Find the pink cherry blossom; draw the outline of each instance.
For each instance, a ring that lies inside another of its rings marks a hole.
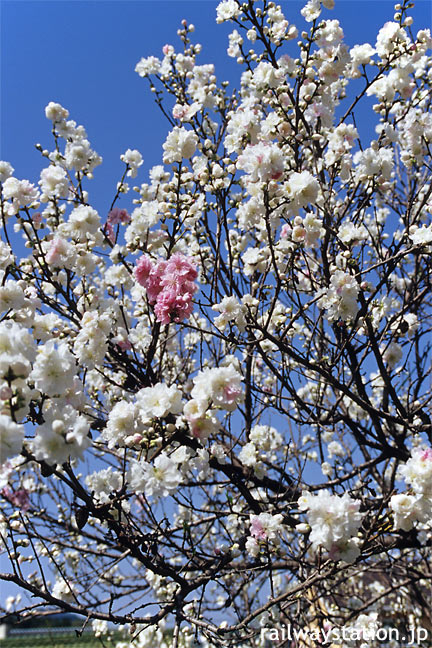
[[[162,290],[162,280],[164,276],[166,261],[160,260],[157,266],[154,266],[151,271],[146,284],[147,295],[149,300],[152,305],[157,301],[159,295]]]
[[[18,508],[25,512],[30,508],[30,504],[29,493],[26,489],[21,489],[14,491],[8,488],[3,488],[0,493],[12,504]]]
[[[251,535],[257,539],[258,540],[266,540],[267,536],[266,532],[262,523],[259,518],[260,517],[254,517],[251,522],[251,526],[250,529],[251,531]]]
[[[290,232],[291,230],[288,224],[284,224],[281,229],[281,233],[280,234],[281,238],[289,238]]]
[[[161,259],[155,264],[148,256],[144,255],[138,260],[135,268],[134,275],[139,284],[146,288],[148,300],[153,305],[158,323],[167,324],[173,321],[180,322],[189,317],[193,310],[192,297],[198,288],[194,282],[198,275],[196,264],[189,258],[180,253],[176,253],[166,261]]]
[[[422,452],[421,456],[421,460],[424,461],[428,461],[432,460],[432,448],[427,448]]]
[[[45,257],[46,263],[50,265],[54,265],[59,262],[60,258],[66,252],[67,248],[67,243],[63,239],[59,237],[55,237],[52,241],[49,249]]]
[[[122,209],[115,207],[109,212],[107,221],[104,228],[106,235],[113,244],[115,240],[115,234],[114,230],[113,225],[117,225],[121,223],[126,224],[130,222],[131,218],[129,214],[126,209]]]
[[[196,266],[191,259],[187,257],[180,253],[176,253],[168,260],[166,268],[166,273],[173,273],[179,278],[190,281],[193,281],[197,278],[198,274]]]

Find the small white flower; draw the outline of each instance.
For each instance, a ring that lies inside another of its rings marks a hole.
[[[180,162],[185,158],[191,158],[195,152],[198,143],[198,139],[194,132],[181,127],[175,127],[168,135],[163,147],[164,152],[163,159],[164,163],[168,164],[176,162]]]
[[[5,161],[0,161],[0,182],[4,182],[7,178],[11,177],[14,171],[14,169],[10,163]]]
[[[317,181],[309,171],[303,171],[300,173],[295,172],[291,175],[288,181],[288,190],[295,207],[299,208],[309,204],[314,204],[317,198],[319,186]]]
[[[284,157],[282,152],[278,145],[261,142],[253,146],[248,146],[238,158],[237,163],[237,168],[244,171],[248,174],[249,180],[253,182],[260,181],[264,182],[281,178],[284,168]]]
[[[242,376],[236,371],[232,365],[225,367],[206,369],[200,372],[194,380],[194,386],[191,393],[192,398],[201,401],[213,402],[214,406],[230,411],[232,411],[236,408],[238,403],[243,401],[244,397],[241,385]]]
[[[19,180],[13,177],[9,177],[4,181],[3,188],[3,197],[7,200],[13,201],[8,206],[8,214],[10,215],[17,214],[21,207],[30,205],[39,199],[39,193],[33,184],[26,180]]]
[[[406,463],[399,468],[399,474],[413,489],[415,493],[432,497],[432,450],[430,447],[415,447],[411,452],[411,457]]]
[[[51,165],[47,168],[42,170],[41,174],[41,178],[39,182],[42,190],[42,194],[41,198],[43,201],[55,197],[62,198],[67,196],[69,190],[69,186],[66,171],[58,165]]]
[[[236,0],[222,0],[218,5],[216,9],[217,15],[216,22],[221,23],[228,20],[232,18],[238,17],[240,13],[240,7]]]
[[[420,228],[415,229],[413,232],[410,232],[409,237],[415,245],[423,245],[427,244],[432,243],[432,224],[428,225],[430,226],[425,226],[425,225]]]
[[[147,496],[160,497],[165,497],[175,492],[182,480],[182,475],[178,468],[177,463],[165,454],[161,453],[155,460],[153,464],[142,461],[141,462],[135,461],[132,462],[129,470],[128,479],[131,489],[138,493],[143,493]]]
[[[55,123],[63,121],[67,119],[69,115],[69,111],[61,106],[59,103],[49,102],[45,109],[45,114],[47,118]]]
[[[161,62],[157,57],[152,56],[145,58],[141,58],[139,62],[135,65],[135,72],[137,72],[139,76],[144,77],[153,74],[157,74],[160,70],[161,66]]]
[[[120,156],[121,160],[130,167],[127,173],[127,176],[134,178],[137,176],[137,172],[139,167],[143,164],[143,159],[141,154],[137,149],[132,150],[128,148],[125,153]]]
[[[241,450],[238,457],[241,462],[246,466],[254,468],[258,464],[257,450],[255,444],[250,442],[245,444]]]
[[[405,531],[409,531],[412,528],[413,522],[417,520],[418,504],[418,497],[405,494],[398,494],[391,497],[390,506],[394,513],[394,527]]]
[[[16,423],[8,416],[4,414],[0,414],[0,465],[4,463],[9,458],[18,455],[21,451],[24,438],[24,427]]]
[[[38,347],[38,354],[32,371],[29,377],[35,383],[35,387],[40,391],[50,396],[58,394],[62,394],[71,386],[73,379],[76,374],[76,364],[73,356],[70,352],[66,342],[59,342],[57,345],[54,340],[49,340],[47,343]]]
[[[169,387],[163,383],[159,383],[153,386],[141,389],[136,395],[137,401],[141,414],[144,419],[161,418],[170,413],[177,414],[182,411],[181,392],[175,385]]]

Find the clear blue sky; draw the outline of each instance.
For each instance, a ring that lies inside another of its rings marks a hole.
[[[147,181],[146,169],[161,161],[161,147],[169,126],[155,105],[147,83],[134,72],[135,63],[143,56],[153,55],[161,56],[161,48],[166,42],[181,46],[176,32],[183,17],[196,25],[194,40],[203,44],[200,63],[215,62],[218,80],[227,79],[237,86],[240,67],[226,55],[228,25],[215,25],[216,0],[0,0],[1,16],[1,103],[0,158],[12,162],[16,177],[37,181],[44,162],[33,146],[38,141],[51,150],[50,122],[44,117],[44,108],[50,100],[59,102],[69,109],[71,118],[86,127],[92,147],[104,158],[104,164],[95,170],[95,179],[89,186],[90,200],[102,215],[111,202],[115,186],[123,167],[118,156],[128,148],[138,148],[144,156],[144,163],[136,182]],[[377,31],[386,21],[393,19],[394,0],[336,0],[335,11],[324,10],[324,16],[341,20],[348,44],[374,42]],[[414,30],[431,25],[431,0],[416,0]],[[301,29],[306,26],[298,12],[306,1],[290,0],[282,3],[287,18]],[[128,197],[121,206],[128,207]]]

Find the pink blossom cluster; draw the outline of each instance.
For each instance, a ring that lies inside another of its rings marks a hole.
[[[19,508],[24,512],[28,511],[30,507],[30,501],[29,492],[25,489],[21,489],[14,491],[7,487],[4,487],[0,492],[0,494],[4,497],[11,503],[18,508]]]
[[[150,304],[154,305],[154,309],[158,322],[165,324],[182,321],[190,316],[193,308],[192,297],[198,288],[194,282],[198,275],[196,264],[188,257],[180,253],[177,253],[167,260],[160,259],[156,264],[147,255],[143,255],[137,262],[134,273],[135,277],[139,284],[145,287]]]
[[[109,212],[107,221],[105,225],[105,232],[110,241],[113,243],[115,242],[115,234],[113,226],[121,223],[123,224],[127,224],[130,222],[131,218],[129,214],[126,209],[122,209],[115,207]]]

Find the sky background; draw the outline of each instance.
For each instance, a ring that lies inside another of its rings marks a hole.
[[[95,169],[95,179],[87,185],[91,203],[103,217],[107,213],[123,169],[119,156],[128,148],[137,148],[145,159],[138,176],[131,184],[146,182],[148,169],[161,162],[162,145],[169,130],[168,123],[155,105],[147,83],[133,71],[141,56],[160,55],[163,45],[169,43],[181,49],[176,33],[183,18],[197,27],[192,40],[203,45],[198,64],[215,62],[218,81],[229,80],[231,88],[239,86],[240,66],[226,55],[227,37],[232,28],[229,24],[215,25],[216,0],[0,0],[0,80],[0,159],[9,161],[15,169],[15,177],[36,183],[47,162],[33,146],[38,142],[51,150],[53,145],[49,123],[44,114],[44,108],[51,101],[59,102],[70,111],[70,117],[86,128],[91,145],[104,159],[103,165]],[[335,11],[323,11],[323,17],[340,19],[348,45],[368,42],[374,45],[378,29],[389,20],[393,20],[394,0],[336,0]],[[432,3],[428,0],[418,0],[411,14],[414,18],[413,31],[432,25]],[[281,3],[287,19],[301,30],[307,27],[299,12],[306,1],[289,0]],[[116,205],[130,209],[134,194],[129,194]],[[3,583],[0,587],[3,599],[13,589]],[[288,53],[296,48],[295,40]],[[362,117],[367,128],[366,112]]]

